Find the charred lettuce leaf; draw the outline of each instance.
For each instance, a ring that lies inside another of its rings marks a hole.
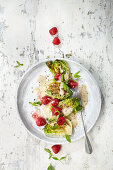
[[[58,73],[64,74],[65,81],[66,80],[70,79],[69,78],[69,68],[67,64],[64,60],[56,60],[54,61],[50,61],[46,62],[46,64],[53,75],[54,76]]]
[[[55,127],[49,124],[46,124],[44,128],[43,129],[44,133],[51,136],[60,136],[65,137],[65,134],[72,135],[72,125],[70,120],[66,119],[65,123],[62,125],[56,125],[58,126],[54,129],[53,127]]]
[[[59,107],[62,108],[62,113],[63,111],[64,116],[67,116],[72,113],[76,113],[78,111],[82,110],[82,106],[80,106],[80,100],[76,98],[73,97],[73,98],[66,99],[59,102]]]
[[[48,83],[48,85],[46,91],[47,95],[53,98],[57,98],[61,100],[65,99],[71,96],[72,94],[72,92],[69,88],[64,82],[60,82],[52,80],[51,79]]]

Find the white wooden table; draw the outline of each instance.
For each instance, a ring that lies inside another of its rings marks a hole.
[[[46,170],[50,163],[54,166],[55,170],[113,170],[113,93],[113,1],[107,0],[31,0],[0,0],[0,170]],[[81,63],[92,73],[99,84],[103,97],[102,109],[98,120],[96,124],[89,134],[93,149],[93,155],[87,155],[84,150],[84,138],[74,143],[63,145],[62,150],[57,156],[63,156],[69,153],[71,160],[62,164],[54,160],[48,160],[48,153],[44,152],[44,147],[52,147],[49,145],[36,139],[27,133],[18,116],[16,108],[16,94],[17,86],[22,75],[30,66],[38,61],[48,57],[54,56],[61,57],[64,53],[64,57],[68,57]],[[49,35],[48,31],[52,26],[57,26],[59,31],[58,33],[61,41],[61,45],[60,48],[54,47],[51,42],[53,38]],[[25,66],[15,69],[16,61],[24,64]],[[70,56],[65,54],[72,54]]]

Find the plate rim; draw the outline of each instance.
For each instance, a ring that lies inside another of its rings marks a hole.
[[[88,73],[95,83],[98,89],[99,98],[100,98],[99,112],[97,118],[95,120],[94,124],[91,125],[89,129],[86,129],[87,133],[89,133],[92,129],[96,123],[99,117],[101,109],[102,102],[101,97],[101,92],[98,84],[96,80],[89,70],[83,65],[78,62],[74,61],[75,60],[65,58],[57,57],[53,58],[55,57],[52,57],[48,59],[44,59],[39,61],[28,68],[24,73],[20,79],[18,85],[17,84],[16,97],[16,107],[18,115],[22,123],[29,134],[30,134],[37,139],[38,139],[44,142],[52,144],[65,144],[69,143],[65,140],[64,142],[55,142],[47,141],[43,139],[42,139],[31,132],[26,126],[20,115],[18,107],[18,96],[19,88],[23,79],[24,79],[25,75],[36,66],[37,66],[42,63],[44,63],[48,61],[59,59],[60,60],[65,60],[67,62],[72,62],[78,65],[82,68]],[[84,136],[84,134],[80,136],[75,139],[71,139],[71,143],[79,140],[83,138]]]

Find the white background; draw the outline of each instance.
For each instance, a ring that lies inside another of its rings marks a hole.
[[[56,170],[113,170],[113,90],[113,1],[107,0],[53,0],[0,0],[0,170],[46,170],[50,163],[54,166]],[[83,64],[93,75],[97,81],[102,92],[103,99],[102,108],[99,119],[93,129],[89,134],[90,139],[93,147],[93,155],[87,155],[84,150],[84,138],[74,143],[63,145],[61,151],[58,155],[58,157],[70,154],[71,159],[69,163],[64,161],[63,160],[64,165],[57,161],[48,159],[48,153],[44,152],[44,147],[52,147],[49,145],[36,139],[27,133],[18,116],[16,108],[16,91],[19,80],[25,71],[33,64],[40,60],[53,56],[62,57],[62,55],[69,57],[65,54],[72,54],[70,58]],[[58,33],[61,43],[60,47],[54,47],[52,44],[53,37],[49,35],[48,30],[55,25],[59,31]],[[25,65],[22,67],[14,69],[17,60]]]

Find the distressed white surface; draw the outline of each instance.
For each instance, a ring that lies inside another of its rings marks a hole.
[[[113,52],[112,48],[113,44],[113,1],[107,0],[84,1],[80,0],[28,0],[0,0],[0,109],[1,107],[0,116],[0,170],[46,170],[51,161],[56,170],[113,170],[113,90]],[[74,143],[63,145],[62,150],[59,154],[60,155],[70,154],[71,158],[70,162],[63,165],[53,160],[48,160],[48,154],[44,152],[44,147],[49,147],[51,146],[39,141],[27,133],[18,116],[15,103],[16,99],[16,91],[19,80],[25,70],[34,63],[38,62],[38,59],[42,60],[48,56],[62,56],[62,53],[67,54],[72,54],[75,56],[70,58],[83,64],[86,68],[90,70],[99,84],[103,95],[103,102],[100,116],[94,128],[89,134],[93,147],[93,155],[87,155],[84,150],[84,138]],[[62,43],[59,48],[53,46],[51,42],[53,38],[49,35],[48,30],[53,26],[57,26],[60,33],[58,33]],[[14,69],[17,60],[24,64],[22,68]]]

